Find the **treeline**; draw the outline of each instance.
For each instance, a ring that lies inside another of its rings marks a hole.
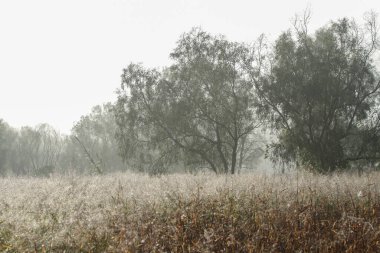
[[[50,126],[46,124],[41,124],[35,127],[31,127],[27,126],[20,129],[13,128],[3,121],[0,121],[0,175],[9,175],[48,176],[55,173],[65,174],[70,173],[102,173],[125,169],[124,163],[118,154],[115,132],[116,125],[112,111],[112,105],[109,103],[102,106],[95,106],[90,114],[82,117],[73,127],[70,135],[65,135],[61,134]]]
[[[110,103],[105,104],[93,107],[91,113],[81,117],[79,121],[72,127],[71,134],[67,135],[59,133],[58,131],[48,124],[40,124],[34,127],[26,126],[16,129],[0,119],[0,176],[12,175],[17,176],[35,176],[39,177],[49,176],[53,174],[100,174],[118,171],[130,170],[154,174],[185,171],[190,172],[194,172],[199,169],[193,166],[186,166],[177,159],[176,167],[156,170],[153,159],[148,153],[143,155],[148,159],[152,159],[144,162],[142,156],[139,157],[143,160],[138,162],[132,156],[126,163],[127,157],[121,157],[116,134],[117,132],[117,126],[115,118],[115,107]],[[240,168],[251,169],[256,168],[258,164],[258,159],[262,156],[264,148],[264,140],[262,136],[257,136],[257,141],[260,142],[258,153],[245,154],[245,161],[251,161],[250,164],[240,164]],[[140,150],[141,153],[146,150]]]
[[[54,171],[78,171],[91,170],[98,173],[126,168],[155,174],[181,170],[186,171],[210,170],[216,173],[235,173],[244,169],[255,168],[263,155],[285,166],[292,166],[322,173],[351,169],[378,168],[380,159],[380,76],[374,60],[380,46],[376,14],[368,13],[363,24],[345,18],[330,23],[310,35],[308,27],[309,16],[306,12],[303,17],[295,19],[293,28],[281,34],[274,43],[269,43],[263,35],[251,44],[231,42],[221,35],[215,36],[197,27],[182,35],[170,56],[173,64],[161,69],[148,69],[139,64],[131,64],[123,70],[121,87],[117,91],[118,98],[115,103],[95,107],[91,114],[83,117],[73,128],[71,136],[61,136],[48,125],[41,125],[35,128],[26,127],[16,131],[2,122],[0,132],[0,169],[3,174],[9,172],[16,174],[45,175]],[[270,130],[272,142],[268,142],[264,137]]]
[[[121,87],[118,91],[118,99],[115,107],[118,139],[121,153],[127,163],[141,164],[151,164],[153,170],[163,170],[177,165],[178,161],[196,168],[207,168],[217,173],[235,173],[241,164],[246,164],[246,155],[260,151],[255,144],[261,129],[266,128],[272,130],[276,140],[266,148],[268,156],[286,166],[292,165],[317,172],[326,173],[338,170],[376,168],[380,157],[380,116],[379,112],[380,94],[380,79],[374,61],[379,45],[377,20],[375,13],[367,13],[363,25],[345,18],[328,24],[310,35],[308,27],[310,14],[305,13],[303,17],[296,18],[292,28],[285,32],[271,45],[262,35],[252,44],[230,42],[223,36],[214,36],[197,27],[182,35],[171,55],[172,65],[162,69],[148,69],[139,64],[131,64],[123,71]]]

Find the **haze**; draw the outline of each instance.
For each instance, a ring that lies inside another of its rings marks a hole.
[[[379,0],[353,1],[251,1],[246,0],[224,1],[206,1],[196,0],[190,1],[166,0],[162,1],[144,0],[83,0],[79,1],[69,0],[62,1],[40,0],[1,0],[0,5],[0,117],[13,126],[34,125],[45,122],[67,134],[75,122],[95,105],[116,100],[115,91],[119,86],[122,69],[132,62],[142,62],[145,66],[154,67],[164,66],[169,63],[168,55],[173,48],[180,35],[195,26],[200,26],[208,32],[225,34],[229,40],[251,42],[261,33],[274,37],[291,26],[291,17],[309,7],[312,12],[311,28],[321,27],[330,20],[345,17],[353,17],[360,20],[364,13],[370,10],[380,12],[380,4]]]

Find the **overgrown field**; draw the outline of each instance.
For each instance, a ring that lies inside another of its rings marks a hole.
[[[232,176],[198,175],[172,175],[157,177],[127,173],[102,176],[74,177],[55,177],[47,179],[25,178],[0,178],[0,252],[380,252],[380,173],[373,173],[361,176],[345,174],[341,175],[319,176],[301,173],[287,174],[255,173]]]

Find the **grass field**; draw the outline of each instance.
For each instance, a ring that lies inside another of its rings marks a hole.
[[[361,176],[345,174],[325,176],[306,174],[276,174],[260,172],[233,176],[198,175],[172,175],[157,177],[129,173],[100,176],[74,177],[55,177],[46,179],[26,178],[0,178],[0,252],[7,252],[380,252],[380,173],[372,173]]]

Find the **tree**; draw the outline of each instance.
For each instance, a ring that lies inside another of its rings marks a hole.
[[[2,174],[2,176],[5,172],[5,167],[7,160],[7,149],[5,140],[6,130],[6,126],[2,119],[0,119],[0,174]]]
[[[284,161],[294,161],[319,172],[326,172],[349,167],[355,161],[372,161],[380,159],[380,138],[379,91],[380,85],[379,76],[372,61],[372,57],[378,48],[376,17],[372,14],[367,17],[365,26],[361,27],[353,21],[344,19],[334,22],[316,31],[314,36],[308,34],[307,26],[309,15],[305,15],[303,19],[296,20],[294,30],[283,33],[275,43],[273,56],[267,76],[259,81],[254,81],[260,100],[259,114],[264,118],[269,119],[273,126],[279,133],[277,143],[272,146],[275,156],[279,157]]]
[[[77,150],[74,154],[77,157],[72,161],[71,166],[78,167],[90,167],[94,169],[99,173],[106,171],[113,171],[121,169],[124,167],[122,160],[118,154],[118,145],[115,138],[116,126],[113,110],[113,106],[110,102],[105,104],[93,107],[91,113],[82,117],[74,126],[72,129],[72,135],[70,139],[71,144],[67,144],[67,148]],[[70,154],[73,150],[67,150]],[[65,157],[66,161],[70,157]]]
[[[17,159],[17,155],[15,151],[16,149],[17,131],[8,125],[7,123],[0,119],[0,175],[5,175],[8,173],[12,173],[14,168],[15,168],[15,162]]]
[[[34,128],[30,127],[22,127],[18,134],[16,142],[17,146],[16,150],[17,156],[14,171],[15,169],[16,174],[27,174],[37,176],[47,176],[53,172],[57,167],[60,157],[62,149],[62,137],[56,130],[47,124],[40,124]]]
[[[118,126],[118,137],[120,150],[125,160],[131,160],[137,157],[147,160],[155,166],[168,166],[179,161],[185,161],[185,166],[191,163],[199,167],[206,167],[217,173],[235,173],[239,155],[239,144],[256,130],[260,124],[255,121],[253,106],[255,96],[252,93],[253,85],[249,78],[249,73],[253,72],[256,65],[256,55],[253,49],[244,44],[230,42],[221,36],[213,36],[199,29],[195,28],[181,37],[170,56],[174,64],[162,71],[151,69],[145,69],[141,65],[131,64],[123,71],[121,87],[118,91],[118,99],[116,107],[116,118]]]

